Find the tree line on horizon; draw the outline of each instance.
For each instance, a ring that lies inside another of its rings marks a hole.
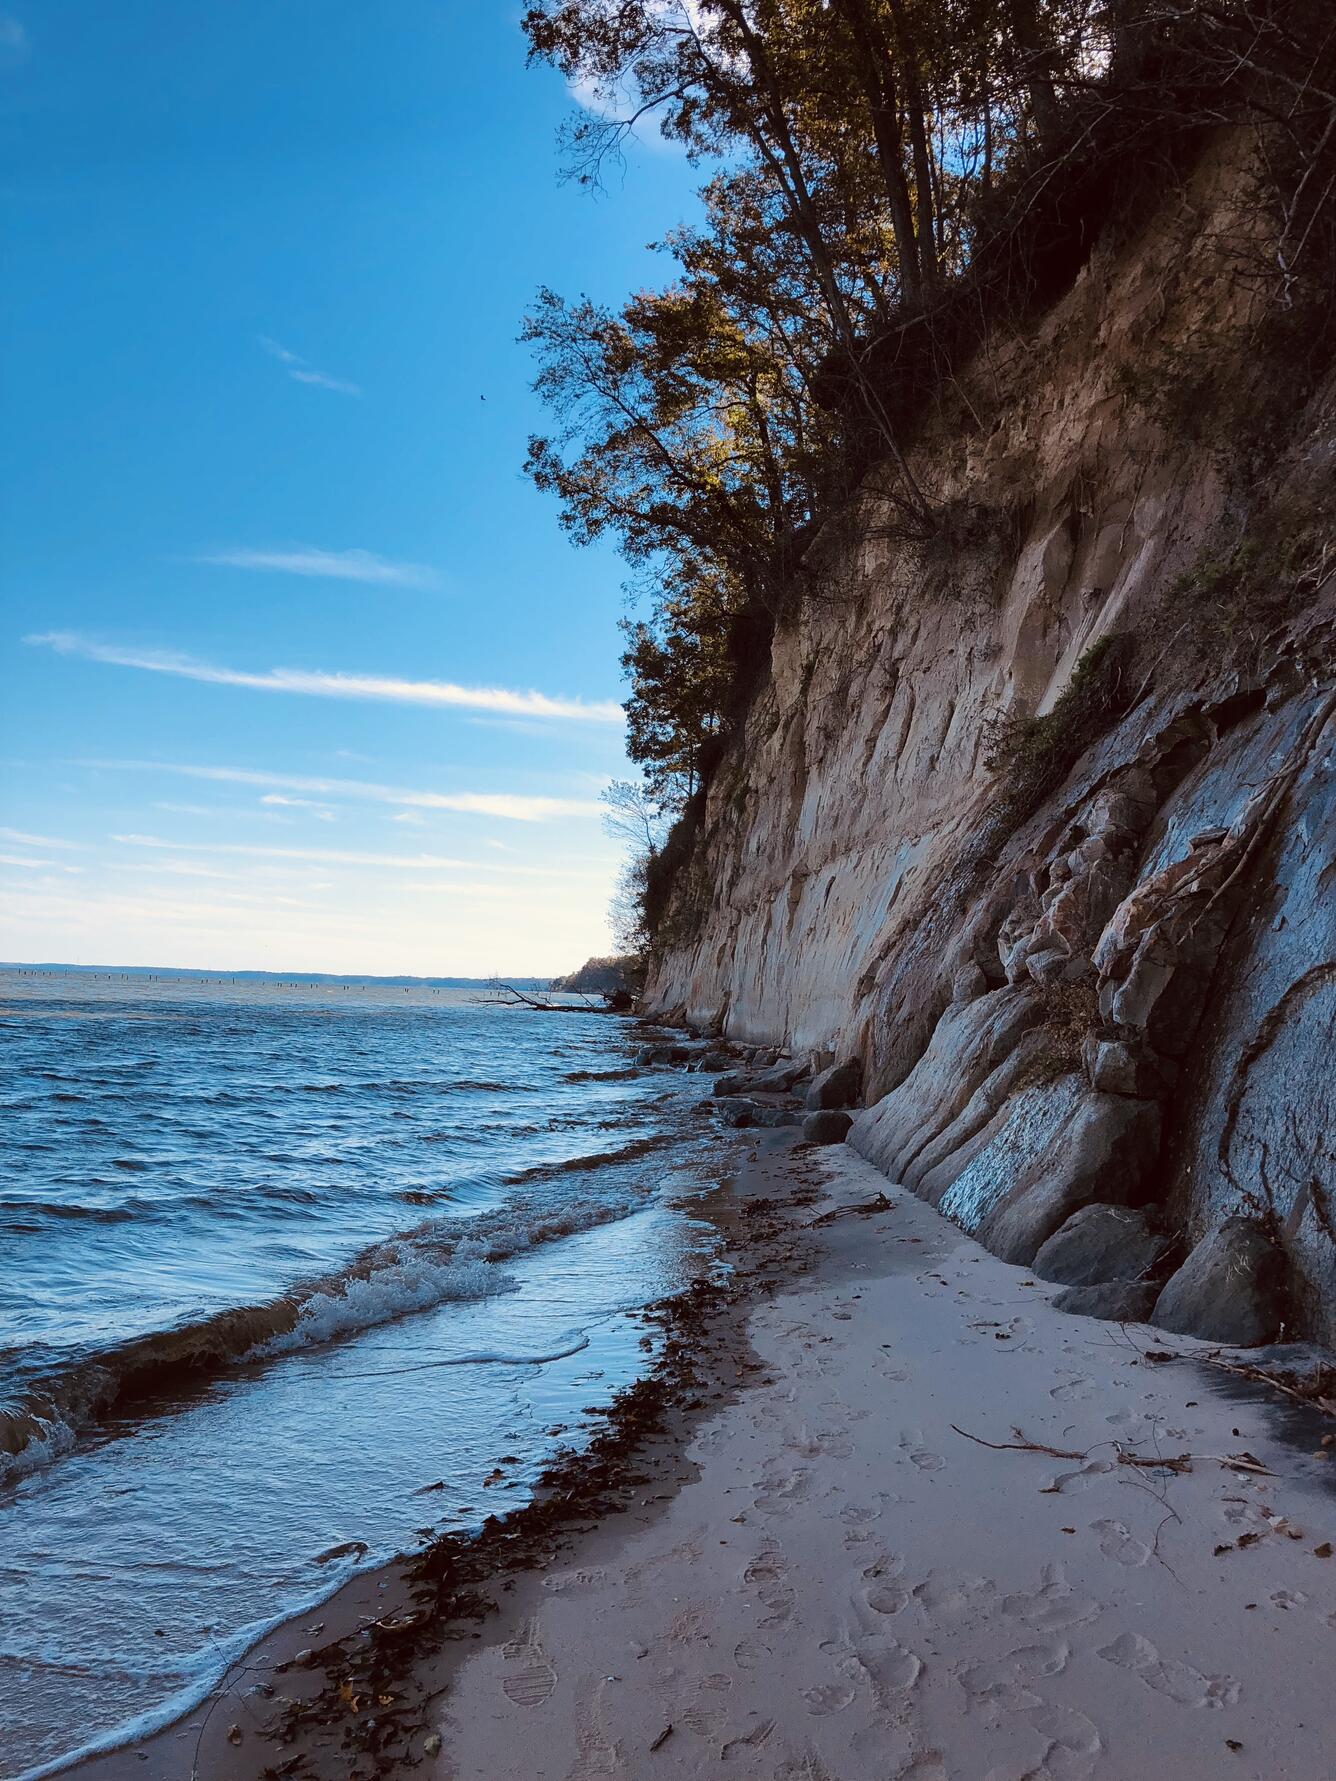
[[[637,938],[668,823],[697,797],[774,625],[801,596],[805,555],[814,537],[846,509],[871,472],[907,536],[930,536],[935,514],[908,461],[914,430],[934,390],[992,322],[1051,300],[1074,275],[1103,216],[1223,124],[1254,123],[1270,133],[1277,276],[1289,293],[1326,242],[1336,157],[1336,14],[1317,0],[629,0],[534,0],[523,17],[531,59],[555,66],[586,101],[563,135],[564,173],[596,185],[633,132],[657,128],[702,169],[702,219],[657,243],[669,270],[661,289],[634,292],[618,309],[542,289],[522,329],[539,362],[535,387],[554,417],[551,431],[530,441],[527,472],[559,499],[564,527],[579,544],[611,537],[628,563],[641,614],[626,622],[628,750],[645,775],[636,816],[638,889],[623,888],[622,944]]]

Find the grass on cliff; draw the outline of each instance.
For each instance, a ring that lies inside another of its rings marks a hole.
[[[1115,633],[1094,643],[1077,661],[1069,684],[1049,712],[1039,717],[1010,713],[991,723],[984,769],[1000,781],[999,794],[991,812],[990,833],[999,841],[1019,826],[1066,777],[1082,754],[1106,732],[1127,705],[1126,675],[1131,653],[1131,640]]]

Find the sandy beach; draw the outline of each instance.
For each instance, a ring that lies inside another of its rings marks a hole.
[[[750,1307],[735,1387],[718,1373],[719,1406],[698,1414],[682,1452],[666,1441],[632,1484],[625,1512],[563,1534],[551,1562],[501,1580],[489,1618],[461,1623],[440,1650],[406,1665],[397,1700],[413,1699],[416,1724],[406,1757],[374,1759],[348,1733],[377,1708],[351,1692],[322,1732],[279,1749],[259,1732],[285,1692],[311,1693],[311,1668],[276,1669],[308,1633],[292,1627],[255,1652],[224,1698],[146,1744],[86,1766],[88,1776],[435,1774],[456,1781],[736,1774],[785,1781],[1081,1781],[1085,1776],[1320,1781],[1332,1772],[1322,1721],[1336,1639],[1336,1497],[1326,1418],[1210,1365],[1206,1346],[1053,1311],[1051,1288],[993,1257],[845,1149],[811,1151],[775,1134],[763,1140],[736,1193],[787,1198],[791,1275]],[[383,1574],[362,1579],[321,1614],[324,1637],[394,1611],[402,1584]]]

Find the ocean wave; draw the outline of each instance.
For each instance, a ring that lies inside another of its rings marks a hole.
[[[20,1403],[0,1408],[0,1488],[64,1455],[80,1434],[111,1409],[165,1392],[238,1363],[268,1362],[454,1301],[472,1300],[515,1290],[516,1283],[501,1264],[535,1248],[631,1215],[647,1201],[648,1188],[570,1197],[555,1205],[536,1194],[521,1195],[504,1207],[460,1219],[430,1221],[414,1230],[370,1247],[339,1274],[318,1278],[271,1302],[224,1311],[199,1322],[148,1334],[76,1361],[55,1374],[31,1380]],[[614,1155],[617,1161],[654,1147],[641,1140]],[[565,1173],[573,1166],[592,1167],[597,1159],[581,1158],[547,1172]]]

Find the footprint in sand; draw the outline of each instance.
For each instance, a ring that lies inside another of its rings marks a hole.
[[[815,1716],[826,1716],[843,1711],[856,1699],[856,1690],[852,1683],[846,1680],[836,1682],[804,1690],[803,1695],[809,1713]]]
[[[771,1647],[757,1640],[743,1639],[734,1649],[734,1662],[739,1670],[748,1673],[769,1668],[773,1663],[774,1653]]]
[[[782,1624],[792,1614],[796,1599],[786,1580],[788,1566],[781,1548],[773,1546],[763,1549],[748,1562],[742,1573],[742,1582],[754,1591],[759,1601],[768,1613],[757,1622],[760,1627],[772,1627]]]
[[[941,1470],[946,1464],[944,1457],[926,1446],[922,1430],[910,1429],[902,1433],[899,1443],[900,1449],[907,1454],[912,1463],[922,1471],[929,1472]]]
[[[1206,1676],[1181,1661],[1162,1659],[1156,1647],[1142,1635],[1127,1632],[1096,1652],[1099,1657],[1138,1676],[1147,1686],[1184,1706],[1212,1708],[1234,1704],[1240,1696],[1240,1684],[1229,1676]]]
[[[1029,1715],[1029,1722],[1047,1742],[1040,1767],[1030,1772],[1037,1777],[1052,1777],[1054,1781],[1080,1781],[1091,1773],[1102,1750],[1102,1743],[1097,1727],[1084,1714],[1066,1707],[1047,1704]]]
[[[514,1705],[533,1708],[547,1701],[557,1685],[557,1672],[545,1654],[539,1640],[536,1620],[530,1618],[519,1630],[515,1636],[503,1646],[504,1671],[501,1684],[503,1692]]]
[[[1102,1610],[1099,1603],[1076,1594],[1068,1583],[1061,1563],[1043,1567],[1040,1588],[1031,1592],[1015,1592],[1004,1597],[1001,1604],[1001,1613],[1037,1631],[1053,1632],[1090,1621]]]
[[[989,1579],[950,1572],[935,1572],[912,1590],[913,1598],[930,1622],[950,1623],[966,1617],[976,1618],[986,1611],[995,1591],[995,1585]]]
[[[562,1573],[544,1580],[543,1588],[555,1594],[575,1593],[598,1587],[606,1581],[607,1572],[601,1568],[580,1569]]]
[[[801,1457],[814,1459],[823,1457],[846,1458],[853,1453],[853,1443],[845,1438],[845,1430],[818,1430],[810,1432],[804,1427],[795,1438],[786,1443],[787,1447]]]
[[[1097,1483],[1115,1471],[1115,1461],[1098,1459],[1086,1461],[1077,1469],[1056,1474],[1042,1489],[1042,1494],[1069,1494]]]
[[[887,1617],[897,1614],[906,1606],[910,1598],[908,1592],[889,1580],[870,1583],[861,1593],[861,1599],[866,1608],[880,1616]]]
[[[1013,1712],[1029,1708],[1041,1708],[1046,1704],[1030,1685],[1038,1680],[1061,1673],[1070,1658],[1070,1648],[1060,1639],[1017,1648],[1003,1657],[963,1667],[956,1672],[957,1678],[973,1705],[981,1707],[991,1714],[1000,1711]]]
[[[793,1506],[807,1500],[810,1493],[810,1478],[806,1470],[800,1469],[792,1472],[777,1472],[767,1478],[760,1493],[754,1500],[754,1507],[763,1514],[780,1515],[787,1513]]]
[[[868,1505],[854,1500],[843,1505],[839,1512],[839,1519],[847,1525],[862,1525],[880,1519],[883,1512],[883,1505],[879,1502]]]
[[[923,1670],[923,1661],[916,1653],[892,1639],[879,1640],[865,1639],[856,1646],[856,1658],[859,1665],[869,1676],[878,1705],[884,1708],[892,1703],[892,1697],[903,1695],[915,1686]]]
[[[1049,1396],[1057,1402],[1066,1402],[1086,1400],[1094,1394],[1096,1388],[1093,1379],[1083,1375],[1074,1375],[1050,1389]]]
[[[1126,1567],[1133,1568],[1144,1566],[1151,1556],[1151,1548],[1134,1535],[1121,1521],[1106,1519],[1091,1523],[1092,1531],[1100,1535],[1099,1546],[1103,1555]]]

